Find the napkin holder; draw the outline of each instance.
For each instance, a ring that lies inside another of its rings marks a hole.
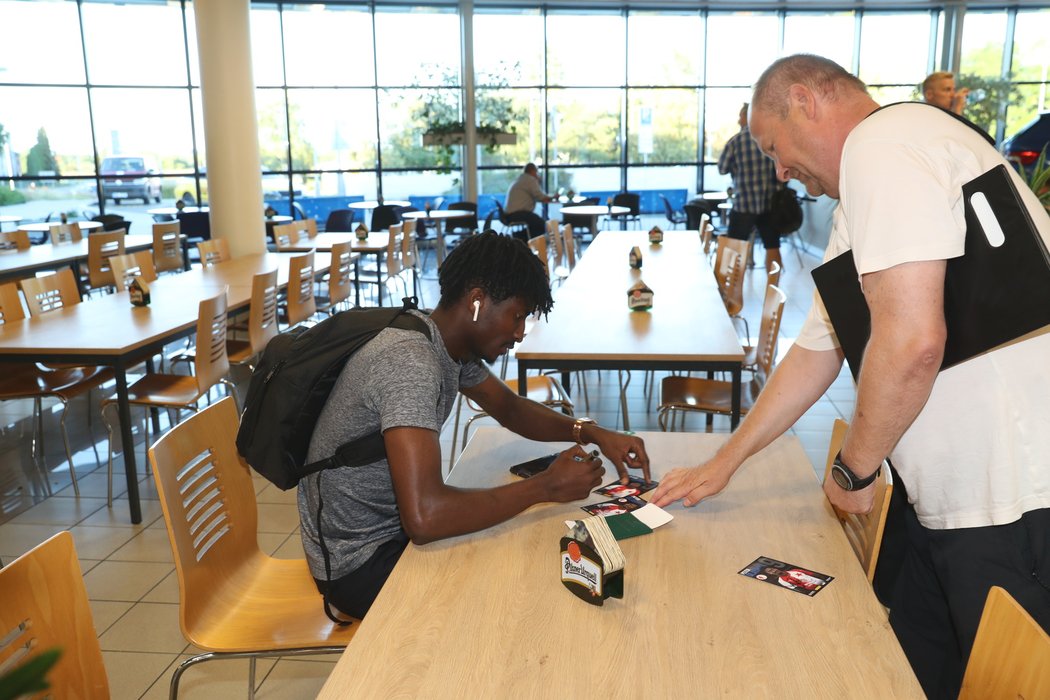
[[[357,240],[362,241],[367,240],[369,233],[369,229],[362,223],[355,229],[355,233]]]
[[[651,245],[658,245],[662,243],[664,238],[664,234],[662,230],[658,226],[654,226],[648,233],[649,241]]]
[[[623,599],[623,569],[607,574],[602,559],[591,546],[577,538],[575,534],[560,539],[561,581],[566,588],[580,599],[592,605],[601,606],[608,597]]]
[[[627,290],[628,306],[631,311],[642,311],[651,309],[653,304],[654,292],[640,279]]]
[[[633,269],[641,269],[643,262],[643,257],[640,248],[637,246],[633,246],[629,253],[629,266]]]
[[[127,287],[131,304],[135,306],[149,306],[151,299],[149,285],[147,281],[140,276],[134,276]]]

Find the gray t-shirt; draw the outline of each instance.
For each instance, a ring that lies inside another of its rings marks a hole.
[[[453,408],[459,389],[477,385],[491,374],[480,360],[461,364],[449,356],[437,327],[425,314],[416,314],[427,321],[433,342],[419,332],[388,327],[352,356],[340,374],[315,427],[308,454],[308,462],[330,457],[340,445],[371,433],[395,427],[421,427],[438,432]],[[368,560],[380,545],[398,536],[402,528],[388,463],[385,459],[365,466],[326,470],[300,480],[298,498],[302,541],[313,577],[325,579],[324,562],[317,535],[317,478],[319,473],[324,499],[322,527],[332,569],[332,580],[350,573]]]

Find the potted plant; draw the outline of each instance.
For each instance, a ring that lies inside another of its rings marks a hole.
[[[1039,157],[1029,170],[1020,165],[1019,172],[1021,176],[1036,195],[1050,214],[1050,161],[1048,161],[1048,150],[1049,146],[1045,146]]]

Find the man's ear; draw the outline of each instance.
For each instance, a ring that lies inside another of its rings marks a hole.
[[[789,103],[789,109],[798,109],[807,119],[811,120],[815,118],[817,113],[817,109],[816,96],[810,88],[804,85],[795,83],[790,86],[788,95]]]

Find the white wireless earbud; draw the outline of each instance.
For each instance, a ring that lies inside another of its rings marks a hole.
[[[481,303],[478,299],[473,302],[474,309],[473,322],[477,322]]]

